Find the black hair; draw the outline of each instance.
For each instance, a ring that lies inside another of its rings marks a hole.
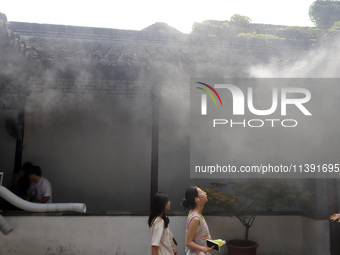
[[[22,169],[25,171],[29,168],[33,166],[35,166],[30,162],[26,162],[22,165]]]
[[[185,200],[184,198],[181,204],[184,208],[189,209],[194,209],[196,205],[195,198],[199,196],[198,195],[197,186],[190,186],[186,188],[185,195]]]
[[[162,215],[162,218],[164,222],[164,227],[167,228],[170,220],[169,219],[166,215],[165,208],[165,207],[169,200],[169,198],[167,194],[162,192],[158,192],[154,195],[151,207],[150,214],[148,220],[148,224],[150,228],[157,217]]]
[[[27,169],[27,175],[34,174],[38,175],[36,176],[40,176],[42,175],[41,170],[42,169],[38,166],[33,166],[33,165]]]
[[[24,173],[24,178],[27,178],[29,169],[34,167],[34,165],[30,162],[26,162],[22,165],[22,169]]]

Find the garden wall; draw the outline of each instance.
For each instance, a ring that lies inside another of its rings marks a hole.
[[[14,228],[13,232],[6,236],[1,236],[0,254],[13,255],[28,255],[32,254],[39,255],[65,254],[100,255],[108,254],[123,255],[132,255],[149,254],[149,230],[147,224],[147,216],[59,216],[55,214],[44,216],[34,214],[30,216],[5,216],[5,218]],[[259,242],[258,255],[329,255],[328,220],[316,220],[299,216],[259,216],[251,229],[250,239]],[[213,238],[231,239],[243,237],[243,230],[237,219],[233,218],[213,216],[207,216],[206,220]],[[184,255],[185,226],[186,216],[170,216],[170,228],[178,242],[178,255]],[[227,249],[223,248],[221,254],[225,254]]]

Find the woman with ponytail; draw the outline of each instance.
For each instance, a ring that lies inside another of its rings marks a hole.
[[[172,255],[177,254],[176,250],[172,247],[171,242],[171,235],[169,229],[169,219],[165,214],[170,210],[171,204],[168,195],[164,193],[156,193],[154,196],[149,217],[148,220],[148,224],[151,229],[151,243],[152,255]]]
[[[182,203],[182,206],[187,209],[191,209],[189,212],[186,223],[186,229],[185,242],[186,246],[185,249],[186,255],[201,255],[210,254],[214,247],[207,247],[206,240],[211,238],[208,226],[202,214],[203,209],[205,204],[208,200],[207,196],[205,192],[199,188],[195,186],[191,186],[186,189],[185,198]]]

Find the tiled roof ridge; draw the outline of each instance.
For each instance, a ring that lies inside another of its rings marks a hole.
[[[89,39],[110,40],[113,38],[118,38],[134,40],[161,41],[186,41],[189,35],[190,34],[184,34],[174,29],[169,26],[168,29],[148,29],[154,25],[152,25],[140,31],[136,30],[129,30],[109,28],[75,26],[67,25],[45,24],[21,22],[10,22],[17,34],[30,36],[34,35],[48,37],[71,38],[83,39],[87,40]]]

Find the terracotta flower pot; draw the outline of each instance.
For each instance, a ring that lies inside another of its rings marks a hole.
[[[230,240],[226,242],[226,243],[228,250],[228,255],[256,255],[256,250],[259,245],[258,243],[252,241],[248,241],[249,246],[244,246],[244,240]]]

